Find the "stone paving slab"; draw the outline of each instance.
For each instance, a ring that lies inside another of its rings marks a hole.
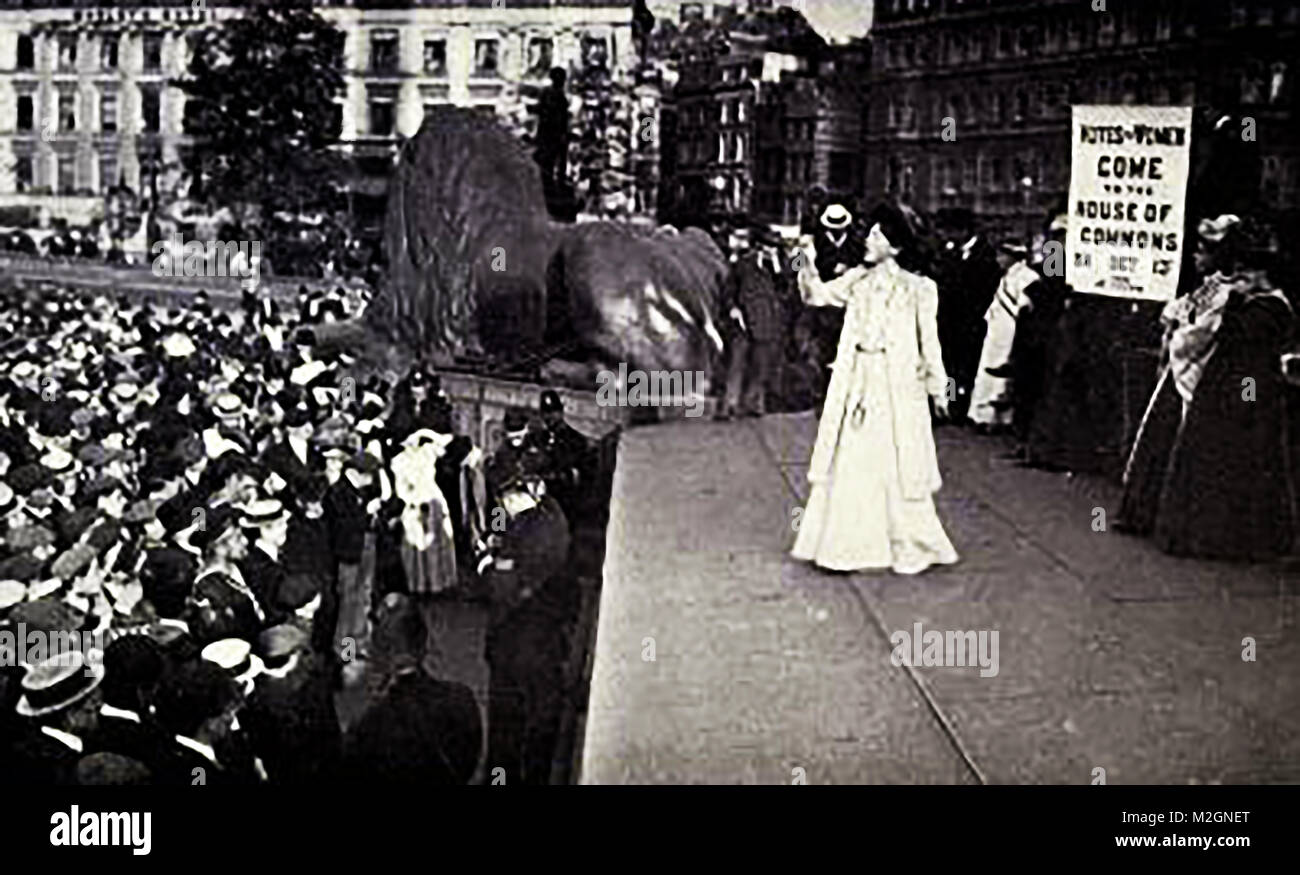
[[[880,656],[889,650],[849,578],[822,575],[784,554],[793,535],[784,506],[795,506],[752,428],[743,423],[696,423],[634,429],[624,435],[616,475],[581,778],[582,783],[789,784],[799,772],[807,783],[970,783],[973,778],[910,680]],[[647,639],[653,639],[654,660],[645,660]]]
[[[1096,766],[1106,768],[1108,783],[1292,782],[1300,777],[1300,693],[1300,638],[1294,626],[1294,576],[1279,566],[1246,566],[1169,557],[1143,539],[1092,530],[1093,510],[1118,508],[1119,486],[1099,480],[1028,470],[1000,457],[1003,442],[942,428],[937,439],[946,488],[938,496],[938,509],[964,561],[908,581],[872,573],[853,576],[871,610],[887,630],[906,629],[919,620],[927,630],[999,630],[999,675],[989,679],[968,668],[918,668],[916,678],[986,781],[1024,783],[1088,783]],[[1242,638],[1256,641],[1257,660],[1242,661]],[[789,422],[772,429],[784,440]]]
[[[624,437],[616,479],[582,777],[584,783],[790,783],[793,769],[804,769],[808,783],[1089,783],[1102,767],[1108,783],[1300,782],[1300,638],[1295,629],[1296,575],[1279,566],[1240,566],[1167,557],[1143,539],[1093,530],[1094,508],[1118,508],[1116,484],[1025,469],[1002,457],[1007,444],[948,427],[936,433],[945,481],[937,506],[963,562],[910,579],[887,574],[831,575],[790,559],[790,513],[807,495],[806,464],[817,422],[808,414],[724,423],[677,423],[633,430]],[[998,675],[984,678],[976,666],[910,667],[892,665],[890,634],[921,622],[923,630],[998,631]],[[1242,661],[1242,638],[1255,640],[1256,661]],[[654,638],[655,661],[642,659],[645,638]]]

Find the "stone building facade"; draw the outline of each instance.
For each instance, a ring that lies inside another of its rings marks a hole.
[[[104,193],[119,181],[138,191],[148,189],[159,167],[175,162],[190,139],[184,129],[184,94],[170,82],[184,75],[190,62],[186,33],[240,13],[238,6],[184,0],[162,0],[131,7],[36,0],[0,0],[0,206],[33,204],[78,224],[102,211]],[[415,134],[428,107],[441,104],[476,107],[503,115],[521,111],[525,85],[544,85],[550,68],[579,64],[584,52],[603,51],[612,70],[636,62],[631,36],[631,0],[404,0],[317,3],[318,12],[345,32],[346,92],[340,100],[340,144],[356,157],[375,194],[380,194],[398,138]]]
[[[1104,13],[1075,0],[881,0],[874,9],[872,87],[865,143],[867,201],[894,194],[930,214],[946,208],[967,208],[993,233],[1019,235],[1036,230],[1045,211],[1067,194],[1070,172],[1069,130],[1072,104],[1191,105],[1201,114],[1234,112],[1254,118],[1262,166],[1260,197],[1273,208],[1294,214],[1300,182],[1300,147],[1294,133],[1300,4],[1292,0],[1234,0],[1210,4],[1194,0],[1145,0],[1141,3],[1108,3]]]

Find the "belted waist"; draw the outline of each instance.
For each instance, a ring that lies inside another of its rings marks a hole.
[[[868,346],[858,342],[855,346],[855,351],[859,353],[874,354],[885,353],[887,349],[883,346]]]

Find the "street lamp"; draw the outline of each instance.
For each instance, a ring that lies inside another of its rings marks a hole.
[[[714,211],[718,214],[720,219],[727,212],[724,200],[724,195],[727,185],[727,178],[720,174],[714,177],[711,181],[711,186],[714,191],[712,198],[712,204]]]
[[[1024,208],[1027,246],[1032,249],[1033,243],[1032,218],[1031,204],[1033,188],[1035,183],[1034,179],[1027,175],[1020,180],[1024,193]]]

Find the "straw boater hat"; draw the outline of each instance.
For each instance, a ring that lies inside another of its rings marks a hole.
[[[264,671],[265,666],[261,658],[252,652],[252,646],[244,639],[228,638],[209,643],[200,653],[202,659],[215,665],[225,671],[238,683],[246,684]]]
[[[852,215],[848,209],[841,204],[836,203],[827,206],[820,217],[820,221],[823,226],[832,230],[842,230],[848,227],[852,221]]]
[[[27,593],[27,586],[19,581],[11,580],[2,580],[0,584],[0,611],[4,611],[24,601]]]
[[[50,449],[40,460],[41,465],[56,473],[66,473],[72,470],[75,459],[68,453],[57,446]]]
[[[232,392],[222,392],[215,397],[213,403],[213,412],[219,417],[234,417],[244,415],[245,407],[242,397]]]
[[[181,332],[174,332],[165,337],[160,346],[167,356],[175,358],[186,358],[190,356],[196,351],[196,347],[192,340],[185,334]]]
[[[237,507],[241,512],[241,525],[248,527],[262,527],[278,521],[287,515],[288,511],[280,500],[275,498],[260,498]]]
[[[37,717],[56,712],[77,703],[99,687],[106,675],[101,661],[94,659],[88,660],[80,650],[54,656],[28,670],[22,681],[23,694],[16,707],[18,715],[29,717]]]

